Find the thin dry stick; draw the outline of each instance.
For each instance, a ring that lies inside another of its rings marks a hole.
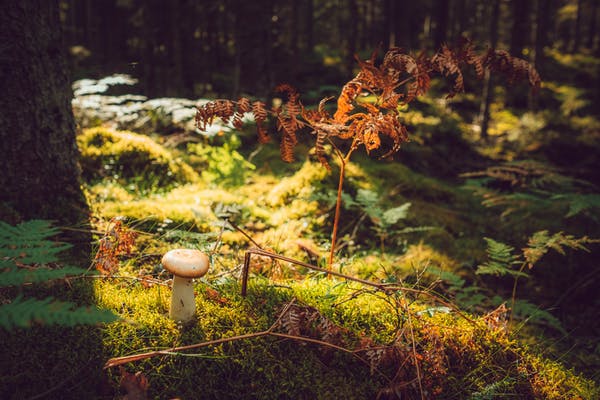
[[[269,335],[279,324],[281,319],[293,304],[296,299],[292,299],[284,308],[274,323],[267,330],[263,331],[214,340],[185,346],[172,347],[172,348],[127,356],[112,358],[105,363],[104,368],[105,369],[121,365],[130,362],[138,361],[160,355],[170,355],[171,353],[178,352],[220,344],[238,340],[253,338]]]
[[[438,303],[451,309],[463,318],[475,326],[479,326],[477,322],[466,315],[462,312],[453,304],[430,292],[391,284],[386,284],[378,283],[318,267],[308,263],[297,260],[261,249],[249,249],[245,254],[244,267],[243,265],[241,295],[245,297],[247,293],[247,287],[249,276],[249,271],[251,255],[254,254],[270,257],[291,263],[348,280],[360,283],[367,286],[373,287],[385,293],[391,293],[401,291],[425,295],[431,298]]]
[[[292,299],[283,309],[274,323],[267,330],[263,331],[214,340],[185,346],[181,346],[128,356],[118,357],[109,359],[104,365],[104,369],[122,365],[126,363],[138,361],[161,355],[175,355],[182,351],[205,347],[239,340],[248,339],[265,336],[269,336],[309,343],[316,344],[334,349],[351,355],[367,365],[371,366],[368,361],[361,357],[358,353],[365,350],[363,349],[353,350],[324,341],[307,337],[293,335],[274,331],[279,325],[281,320],[296,300]],[[389,383],[391,379],[377,368],[373,369]]]
[[[420,372],[419,360],[417,356],[416,345],[411,317],[411,313],[406,306],[405,311],[407,315],[412,347],[413,356],[417,375],[417,379],[419,387],[420,392],[421,400],[425,400],[422,384],[421,371]]]

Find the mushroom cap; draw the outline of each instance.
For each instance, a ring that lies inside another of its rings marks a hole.
[[[210,262],[208,256],[204,253],[198,250],[192,249],[175,249],[167,252],[162,258],[162,264],[165,269],[177,276],[185,278],[197,278],[206,274],[209,268]]]

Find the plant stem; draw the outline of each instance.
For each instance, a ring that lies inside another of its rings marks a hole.
[[[511,304],[509,318],[509,326],[512,324],[514,309],[515,304],[516,300],[516,295],[517,287],[519,276],[517,275],[514,280],[512,291],[511,300]],[[521,266],[519,270],[520,274],[524,269],[526,265],[525,261]]]
[[[341,208],[343,183],[345,174],[345,166],[346,164],[345,159],[340,159],[340,170],[338,186],[335,213],[332,232],[332,237],[331,241],[330,252],[328,262],[328,270],[331,271],[333,262],[334,256],[337,240],[337,234],[340,214]]]

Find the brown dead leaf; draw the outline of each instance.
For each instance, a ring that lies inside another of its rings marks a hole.
[[[128,393],[122,397],[122,400],[147,400],[148,381],[144,374],[140,371],[136,372],[135,374],[127,372],[123,367],[118,367],[121,375],[120,388],[125,390]]]
[[[209,287],[208,286],[205,290],[205,297],[210,300],[218,303],[222,305],[226,305],[229,304],[229,300],[226,298],[221,296],[221,294],[216,290]]]

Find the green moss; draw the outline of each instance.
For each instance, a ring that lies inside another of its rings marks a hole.
[[[199,181],[198,174],[188,165],[181,160],[173,158],[172,154],[148,137],[127,131],[119,131],[99,127],[85,130],[76,138],[81,154],[80,162],[82,166],[83,176],[88,182],[97,182],[104,178],[112,179],[129,188],[133,191],[166,188],[172,187],[177,184]]]
[[[576,395],[584,399],[594,399],[599,390],[592,383],[575,375],[557,363],[540,359],[519,346],[502,332],[488,328],[483,319],[477,319],[475,324],[453,313],[441,312],[423,303],[411,303],[411,318],[402,310],[398,313],[397,304],[403,304],[402,296],[396,299],[379,294],[360,293],[360,286],[335,280],[313,279],[286,283],[286,287],[273,287],[267,279],[251,278],[248,298],[240,298],[238,285],[230,281],[209,289],[204,283],[197,286],[197,319],[190,325],[182,327],[169,320],[167,314],[170,290],[166,287],[143,288],[138,284],[98,281],[96,287],[100,304],[121,313],[126,322],[112,323],[103,332],[103,344],[108,354],[115,356],[137,353],[145,350],[185,345],[261,331],[267,328],[274,322],[284,303],[295,297],[299,303],[314,307],[324,316],[342,328],[348,346],[359,346],[361,337],[367,336],[380,345],[387,345],[395,341],[409,357],[413,350],[421,354],[420,363],[423,389],[441,399],[463,398],[482,393],[500,393],[517,395],[523,398],[571,398]],[[253,338],[141,361],[127,367],[132,371],[143,371],[150,381],[150,398],[194,397],[201,386],[204,398],[343,398],[352,399],[373,398],[388,384],[379,374],[371,374],[369,366],[342,352],[326,352],[314,346],[267,338]],[[401,372],[408,378],[417,374],[411,360],[405,358]],[[398,366],[390,369],[381,363],[381,372],[395,375]],[[414,386],[407,395],[419,395]],[[116,385],[117,375],[110,379]]]

